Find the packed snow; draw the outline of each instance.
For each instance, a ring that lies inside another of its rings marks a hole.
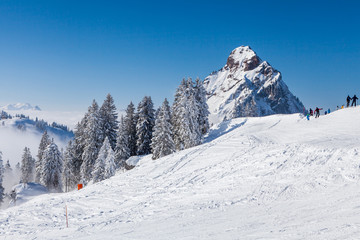
[[[310,121],[298,114],[235,119],[213,126],[202,145],[178,152],[154,161],[149,154],[133,162],[137,165],[133,170],[117,173],[114,177],[95,184],[91,184],[79,191],[42,194],[25,203],[0,211],[0,238],[5,239],[357,239],[360,233],[360,127],[360,108],[340,110]],[[68,228],[66,224],[66,207],[68,215]]]

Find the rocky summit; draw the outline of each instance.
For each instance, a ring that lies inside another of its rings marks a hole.
[[[280,72],[275,69],[267,62],[261,60],[249,46],[242,46],[233,50],[228,58],[225,66],[218,71],[214,72],[204,79],[204,85],[207,92],[207,98],[209,107],[210,115],[209,119],[211,123],[218,123],[224,120],[240,117],[255,117],[276,114],[302,113],[304,109],[302,102],[292,94],[283,80]]]

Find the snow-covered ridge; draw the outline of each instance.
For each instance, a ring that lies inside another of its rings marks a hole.
[[[357,125],[360,121],[360,107],[336,111],[328,115],[308,121],[299,114],[234,119],[213,126],[205,144],[169,155],[154,161],[150,156],[142,157],[133,170],[125,172],[118,172],[116,176],[78,191],[60,194],[44,194],[26,203],[0,212],[0,238],[23,239],[37,238],[42,239],[154,239],[356,239],[360,233],[359,225],[360,173],[360,129]],[[68,211],[69,228],[66,228],[65,205]]]
[[[238,117],[261,116],[276,114],[285,114],[303,112],[304,105],[289,90],[287,86],[282,79],[281,73],[272,67],[268,62],[261,60],[249,46],[242,46],[233,50],[228,58],[225,66],[218,71],[214,72],[204,79],[204,85],[207,91],[210,116],[209,118],[211,123],[218,123],[226,119],[230,119]]]
[[[14,104],[9,104],[5,106],[0,106],[0,110],[8,111],[12,111],[25,110],[25,111],[30,110],[41,111],[40,107],[38,106],[32,106],[31,104],[27,103],[18,103]]]

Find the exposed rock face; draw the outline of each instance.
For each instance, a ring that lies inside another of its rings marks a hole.
[[[269,115],[274,114],[286,114],[303,112],[304,107],[300,100],[291,93],[286,85],[282,80],[281,73],[273,68],[268,62],[262,61],[250,47],[246,46],[242,46],[233,50],[227,60],[227,64],[220,70],[209,75],[204,81],[204,85],[207,92],[211,123],[217,123],[227,119],[239,117],[252,117]]]

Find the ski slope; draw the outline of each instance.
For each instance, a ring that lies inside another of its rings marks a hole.
[[[102,182],[88,186],[81,190],[60,194],[43,194],[25,203],[0,212],[0,239],[215,239],[357,239],[360,235],[360,108],[338,110],[329,115],[308,121],[297,114],[291,115],[276,115],[258,118],[246,118],[236,119],[214,126],[203,145],[188,149],[154,161],[148,156],[142,157],[133,170],[119,173],[115,176]],[[65,206],[68,210],[69,227],[66,229]]]

